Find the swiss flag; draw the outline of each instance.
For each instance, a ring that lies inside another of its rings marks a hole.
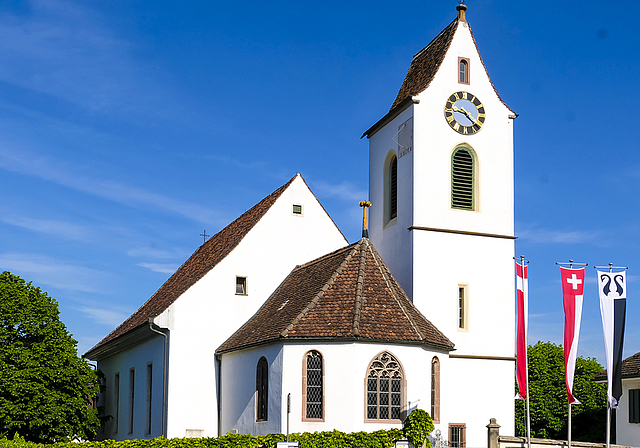
[[[578,269],[566,268],[560,267],[561,272],[564,308],[565,314],[564,341],[566,384],[568,399],[570,404],[581,404],[573,395],[572,391],[580,328],[583,298],[585,268]]]

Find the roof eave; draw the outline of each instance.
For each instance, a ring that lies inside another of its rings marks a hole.
[[[349,342],[372,343],[379,343],[399,345],[408,345],[421,346],[437,350],[450,352],[456,350],[454,346],[444,345],[426,341],[386,339],[376,338],[357,337],[351,336],[347,337],[339,336],[330,337],[326,336],[324,337],[282,337],[275,339],[270,339],[250,344],[246,344],[224,350],[216,350],[215,355],[219,356],[233,352],[244,350],[261,346],[278,343],[299,342]]]
[[[168,335],[169,329],[158,326],[150,320],[103,344],[95,347],[86,352],[82,357],[95,361],[99,361],[139,344],[157,335],[157,330]]]
[[[361,139],[365,137],[370,138],[383,127],[385,126],[393,120],[398,116],[405,110],[414,104],[418,104],[420,101],[415,97],[409,96],[402,101],[396,106],[390,110],[387,114],[366,131],[365,131],[361,137]]]

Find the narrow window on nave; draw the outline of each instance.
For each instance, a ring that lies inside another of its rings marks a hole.
[[[466,448],[466,425],[463,423],[450,423],[449,426],[449,447],[454,448]]]
[[[397,168],[397,157],[394,151],[390,151],[385,163],[384,182],[384,220],[383,225],[389,224],[393,219],[397,218],[397,207],[398,203],[397,190],[398,179]]]
[[[458,285],[457,304],[457,328],[460,330],[468,330],[468,285]]]

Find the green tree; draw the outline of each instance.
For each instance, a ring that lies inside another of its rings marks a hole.
[[[101,421],[92,405],[99,391],[98,376],[91,366],[77,355],[76,343],[59,318],[58,303],[38,288],[6,270],[0,274],[0,437],[13,437],[16,433],[29,441],[45,443],[73,438],[92,439]]]
[[[567,440],[568,402],[565,381],[564,354],[562,346],[548,342],[540,342],[528,347],[529,386],[531,425],[531,436],[535,437]],[[572,440],[594,442],[604,442],[606,422],[606,386],[593,382],[593,376],[604,369],[594,358],[577,357],[573,389],[573,394],[582,404],[572,406]],[[524,400],[516,400],[515,409],[515,417],[516,435],[526,436],[526,413]]]

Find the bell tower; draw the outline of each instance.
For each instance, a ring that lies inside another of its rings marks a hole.
[[[468,447],[486,443],[486,426],[491,418],[496,418],[504,434],[513,434],[514,360],[514,214],[513,121],[517,116],[500,97],[489,76],[466,18],[466,4],[457,5],[457,17],[424,48],[414,56],[400,90],[388,113],[363,134],[369,139],[369,159],[370,239],[416,306],[436,327],[455,343],[455,350],[441,367],[441,378],[446,379],[437,427],[443,434],[449,434],[449,423],[464,423]]]

